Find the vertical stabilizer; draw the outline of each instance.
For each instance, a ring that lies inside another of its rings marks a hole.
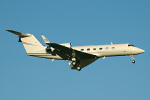
[[[15,34],[19,36],[19,41],[22,42],[25,49],[28,55],[28,53],[33,53],[40,52],[44,50],[44,46],[36,39],[34,35],[30,34],[26,34],[18,32],[11,30],[6,30],[8,31]]]
[[[29,35],[31,36],[27,37],[20,38],[24,46],[27,53],[32,53],[39,52],[43,49],[43,45],[36,39],[34,35]]]

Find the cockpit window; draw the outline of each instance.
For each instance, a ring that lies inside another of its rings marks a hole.
[[[135,45],[129,44],[127,45],[129,46],[133,46]]]

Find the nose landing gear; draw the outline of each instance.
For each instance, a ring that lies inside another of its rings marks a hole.
[[[133,55],[130,55],[130,56],[132,59],[132,63],[136,63],[135,62]]]
[[[132,63],[135,63],[135,60],[132,60]]]

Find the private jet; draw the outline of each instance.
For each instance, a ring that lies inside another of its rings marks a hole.
[[[73,47],[71,43],[65,43],[59,44],[50,42],[44,35],[41,35],[44,41],[47,45],[48,46],[43,46],[35,37],[34,35],[30,34],[26,34],[19,32],[11,30],[5,30],[12,33],[18,35],[19,39],[20,40],[17,42],[22,42],[25,49],[27,55],[37,57],[43,58],[52,59],[52,61],[55,59],[59,60],[63,60],[67,61],[70,66],[71,69],[75,69],[79,71],[83,68],[97,60],[97,59],[102,58],[116,56],[130,56],[132,59],[132,63],[136,63],[135,62],[133,55],[137,55],[145,52],[145,51],[131,44],[115,44],[111,43],[110,45],[99,45],[81,46],[75,46]]]

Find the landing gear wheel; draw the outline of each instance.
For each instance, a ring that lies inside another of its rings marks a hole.
[[[135,63],[135,60],[132,60],[132,63]]]
[[[130,55],[130,56],[132,59],[132,63],[136,63],[135,62],[133,55]]]
[[[73,66],[76,66],[76,62],[74,60],[72,63]]]
[[[79,67],[77,67],[77,70],[80,71],[82,69]]]

